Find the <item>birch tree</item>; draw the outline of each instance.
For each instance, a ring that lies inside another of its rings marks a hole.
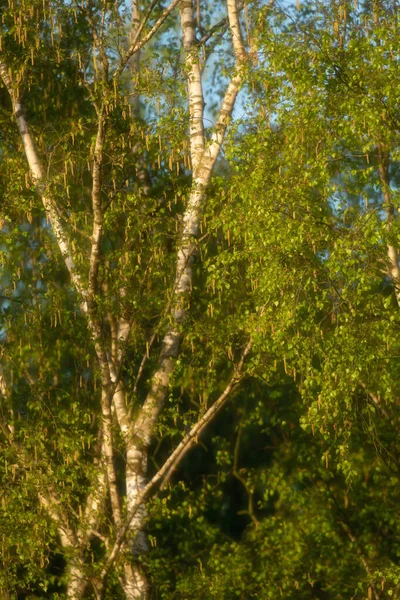
[[[94,446],[86,484],[72,502],[60,490],[64,483],[50,475],[36,493],[44,513],[52,520],[66,563],[65,577],[67,598],[80,599],[90,590],[99,599],[107,596],[108,573],[115,572],[126,598],[148,598],[148,581],[136,558],[147,546],[143,530],[146,516],[145,501],[217,411],[228,400],[242,379],[251,342],[245,329],[225,389],[198,417],[166,462],[147,483],[148,454],[164,406],[185,335],[194,283],[193,268],[209,184],[242,83],[248,59],[236,2],[229,0],[220,8],[226,13],[222,22],[214,23],[202,43],[202,14],[190,0],[173,0],[167,7],[157,2],[132,4],[131,30],[127,24],[124,5],[101,3],[11,5],[4,9],[0,71],[10,120],[20,133],[13,156],[26,160],[25,189],[38,214],[35,226],[51,238],[51,252],[59,255],[67,270],[74,299],[73,315],[88,329],[87,362],[94,369],[93,380],[99,405]],[[214,123],[205,130],[203,74],[208,52],[206,45],[214,30],[223,37],[228,55],[232,46],[232,67]],[[16,422],[25,409],[13,405],[12,370],[5,355],[2,394],[9,399],[9,414],[5,409],[2,427],[18,469],[41,472],[46,462],[47,442],[43,440],[42,454],[33,461]],[[142,68],[142,61],[155,62],[152,54],[160,43],[167,53],[168,37],[173,35],[181,93],[171,85],[171,65]],[[166,97],[163,108],[141,108],[151,77],[166,78],[176,107]],[[53,120],[45,113],[66,100],[60,89],[71,85],[84,91],[79,96],[83,105],[68,111],[67,124]],[[29,89],[40,88],[45,68],[50,68],[55,81],[45,80],[44,95],[60,94],[38,108],[29,103]],[[164,283],[162,297],[151,298],[148,315],[136,313],[138,298],[149,293],[160,276]],[[176,186],[163,183],[169,170],[185,181],[185,196],[174,198]],[[97,568],[92,569],[94,543],[102,545]],[[61,326],[62,312],[54,312],[54,326]],[[66,79],[65,64],[75,72],[73,81]],[[26,364],[28,383],[36,376],[28,373],[37,367]],[[165,121],[164,130],[151,122],[154,117]],[[143,358],[131,359],[134,346],[139,357],[145,347]],[[215,11],[203,8],[210,23]],[[76,450],[76,456],[85,456],[85,442],[82,438],[82,452]],[[118,465],[117,454],[123,452],[123,468]],[[139,367],[135,376],[131,360]],[[180,34],[173,34],[174,20]],[[172,107],[173,119],[165,117]],[[145,331],[140,321],[149,321]],[[172,141],[166,133],[172,127]],[[43,254],[37,262],[49,260]],[[54,395],[58,393],[54,374]],[[41,301],[32,303],[42,310]],[[172,232],[172,243],[165,245]],[[159,215],[166,215],[166,225]]]
[[[3,570],[0,574],[0,593],[70,598],[311,597],[347,598],[356,593],[377,600],[386,589],[395,594],[400,575],[397,565],[398,423],[399,283],[397,205],[398,120],[396,87],[398,16],[390,2],[285,4],[228,0],[213,3],[182,0],[122,3],[11,1],[2,7],[0,58],[1,260],[2,342],[0,380],[1,474],[4,492],[0,516]],[[233,479],[244,498],[234,517],[247,520],[241,542],[218,537],[201,511],[201,502],[219,504],[219,516],[229,504],[222,486]],[[209,479],[191,489],[176,477],[195,451],[203,448],[209,427]],[[210,547],[181,557],[180,549],[199,547],[196,536]],[[175,546],[173,558],[164,554],[168,543]]]

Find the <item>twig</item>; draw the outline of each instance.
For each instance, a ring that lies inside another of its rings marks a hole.
[[[140,380],[144,370],[147,361],[149,357],[150,350],[155,340],[157,335],[157,331],[154,331],[150,339],[146,344],[146,350],[141,361],[137,374],[135,381],[133,391],[135,395],[137,392],[138,384]]]

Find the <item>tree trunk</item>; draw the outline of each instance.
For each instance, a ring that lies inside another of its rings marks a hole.
[[[125,595],[127,600],[147,600],[149,597],[149,588],[147,579],[142,569],[136,565],[125,563],[124,566],[124,578],[122,584]]]
[[[67,570],[67,590],[66,595],[69,600],[81,600],[83,597],[87,587],[88,582],[86,577],[81,567],[76,561],[72,560]]]

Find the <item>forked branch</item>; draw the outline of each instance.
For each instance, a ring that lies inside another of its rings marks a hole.
[[[147,23],[152,11],[158,2],[158,0],[153,0],[151,3],[147,12],[140,24],[129,48],[122,58],[119,65],[115,71],[113,77],[114,79],[118,79],[132,56],[147,44],[150,40],[157,32],[163,24],[168,16],[181,0],[172,0],[171,4],[166,8],[148,33],[141,39],[139,39]]]
[[[203,415],[190,431],[182,440],[164,464],[142,490],[138,496],[135,503],[132,507],[123,525],[119,530],[113,547],[101,572],[101,581],[104,581],[110,569],[116,560],[129,530],[131,523],[139,509],[147,499],[158,483],[169,477],[171,472],[179,465],[189,448],[190,448],[207,425],[216,415],[220,411],[244,377],[244,362],[251,349],[251,341],[246,344],[243,350],[239,362],[235,367],[231,379],[223,392],[210,408]]]
[[[157,418],[162,408],[168,389],[170,378],[174,368],[174,361],[179,354],[192,286],[192,263],[196,248],[195,239],[199,234],[200,221],[205,200],[205,193],[210,181],[213,169],[221,148],[224,136],[230,120],[238,93],[243,80],[243,72],[244,48],[240,30],[236,0],[227,0],[228,19],[231,28],[236,60],[236,72],[229,84],[222,102],[218,118],[209,145],[206,144],[203,126],[204,106],[200,63],[196,38],[194,9],[192,0],[182,0],[180,7],[183,42],[186,56],[187,82],[189,102],[189,118],[190,148],[193,171],[192,187],[188,203],[183,216],[183,225],[180,243],[177,250],[176,268],[174,288],[174,302],[171,317],[171,324],[164,337],[160,354],[158,367],[152,379],[151,387],[135,423],[135,432],[143,448],[149,445]]]

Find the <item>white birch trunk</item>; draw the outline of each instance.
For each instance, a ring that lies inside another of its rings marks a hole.
[[[125,481],[126,485],[126,503],[128,512],[145,484],[145,476],[147,455],[143,463],[132,444],[131,433],[131,420],[126,410],[125,394],[121,386],[119,386],[114,397],[114,403],[121,431],[125,441],[126,455]],[[148,598],[148,582],[143,570],[133,563],[136,557],[149,550],[145,533],[140,527],[145,517],[145,508],[143,504],[135,521],[131,526],[131,530],[137,532],[135,538],[129,541],[128,545],[131,550],[133,561],[123,563],[124,575],[121,582],[127,600],[139,600]],[[150,183],[140,146],[135,144],[133,150],[138,156],[138,165],[136,173],[138,180],[140,191],[145,197],[150,193]],[[140,11],[139,0],[132,0],[131,31],[132,42],[138,39],[140,23]],[[132,77],[131,92],[135,91],[135,83],[140,71],[140,50],[130,58],[129,65]],[[131,101],[132,115],[134,119],[140,118],[140,97],[133,95]],[[119,344],[127,342],[124,333],[129,333],[125,322],[119,324]],[[118,363],[121,359],[121,352],[119,352]]]
[[[124,565],[124,576],[123,587],[126,599],[127,600],[146,600],[148,597],[148,585],[144,574],[137,566],[126,563]]]
[[[84,572],[80,566],[72,561],[67,570],[67,579],[68,581],[66,595],[69,600],[81,600],[84,596],[87,586],[87,578]]]
[[[124,563],[124,583],[123,587],[127,600],[146,600],[149,596],[149,587],[147,577],[143,571],[134,561],[140,555],[148,552],[148,544],[143,525],[146,515],[146,510],[145,505],[143,502],[130,525],[130,531],[136,532],[133,539],[129,540],[128,545],[133,557],[133,562]],[[146,484],[145,473],[146,469],[147,455],[139,452],[133,445],[127,449],[126,479],[127,509],[128,514],[136,502]]]
[[[174,368],[175,359],[178,357],[183,336],[183,330],[189,306],[193,277],[192,265],[196,249],[196,239],[199,233],[200,222],[205,199],[205,193],[210,181],[214,165],[219,153],[225,133],[241,83],[241,76],[237,74],[229,83],[210,145],[207,149],[203,124],[204,108],[200,60],[195,31],[194,9],[192,0],[181,0],[180,7],[182,33],[186,59],[189,111],[190,151],[193,170],[191,193],[184,213],[181,238],[177,251],[174,287],[174,302],[171,317],[171,324],[164,336],[157,370],[152,379],[151,387],[134,426],[134,435],[127,451],[127,500],[128,514],[132,511],[142,493],[146,483],[147,454],[157,420],[167,394],[171,374]],[[135,550],[144,547],[142,526],[146,510],[141,506],[137,511],[130,524],[130,530],[139,530],[135,543]],[[237,14],[230,18],[236,25],[235,54],[239,54],[237,38],[239,29]],[[241,60],[244,52],[242,44],[240,55]],[[141,598],[140,594],[131,598]]]
[[[179,328],[186,316],[186,308],[182,302],[174,308],[174,327],[167,331],[163,341],[158,370],[153,380],[153,386],[146,400],[147,404],[155,407],[150,424],[144,428],[141,423],[135,423],[135,435],[126,440],[127,454],[126,477],[127,507],[129,514],[140,496],[146,484],[147,454],[154,423],[159,413],[156,407],[161,407],[167,390],[174,359],[178,356],[182,336]],[[200,207],[204,193],[194,185],[188,206],[185,212],[181,244],[178,250],[175,281],[175,295],[181,297],[184,303],[184,297],[191,291],[192,271],[193,237],[198,234]],[[190,124],[192,164],[196,166],[204,149],[203,114],[204,106],[201,83],[201,74],[198,57],[190,56],[191,72],[194,76],[192,87],[192,93],[189,98],[191,120]],[[148,587],[144,577],[137,568],[124,565],[125,582],[124,589],[126,597],[130,600],[148,597]],[[130,524],[130,531],[139,531],[133,541],[132,550],[134,555],[146,552],[148,548],[143,525],[146,513],[144,504],[136,513]],[[133,4],[134,10],[133,15],[137,21],[137,5],[135,0]],[[191,11],[183,9],[186,19],[190,19]],[[194,40],[194,30],[192,27],[189,34],[192,43]],[[139,65],[137,60],[132,67],[138,69]]]

